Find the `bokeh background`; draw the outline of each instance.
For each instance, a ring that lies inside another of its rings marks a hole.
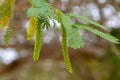
[[[27,16],[27,9],[31,6],[28,0],[15,0],[16,4],[14,12],[13,21],[12,26],[13,24],[12,38],[11,36],[10,42],[8,46],[4,46],[3,43],[3,37],[5,33],[5,31],[4,30],[0,30],[0,80],[120,80],[120,45],[111,43],[89,32],[85,31],[80,31],[80,36],[81,34],[86,44],[83,48],[77,49],[75,49],[69,48],[69,53],[74,72],[72,75],[67,72],[63,59],[62,53],[61,50],[61,37],[60,32],[56,29],[52,28],[53,24],[51,22],[51,28],[48,30],[44,30],[44,34],[43,43],[42,49],[39,61],[35,62],[32,61],[32,56],[34,45],[34,39],[31,41],[27,41],[26,36],[26,30],[29,22],[29,18]],[[102,31],[108,33],[120,39],[120,0],[49,0],[50,3],[54,6],[60,9],[65,13],[69,13],[70,12],[84,16],[89,18],[100,23],[108,28],[108,31]],[[73,22],[81,22],[80,20],[73,19]],[[85,23],[89,25],[88,23],[81,21]],[[59,28],[59,23],[58,26]]]

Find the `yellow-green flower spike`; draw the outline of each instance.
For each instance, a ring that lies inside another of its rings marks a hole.
[[[73,73],[72,65],[71,64],[69,56],[67,42],[67,38],[66,31],[64,27],[62,27],[62,50],[64,59],[68,72]]]
[[[3,28],[8,25],[9,20],[9,16],[7,14],[5,17],[4,15],[0,21],[1,28]]]
[[[33,61],[37,61],[39,58],[42,45],[42,39],[43,39],[42,35],[43,35],[42,25],[39,21],[38,24],[36,27],[36,36],[34,50],[33,57]]]
[[[62,12],[61,14],[60,10],[56,10],[56,14],[58,18],[58,20],[61,24],[61,28],[62,36],[62,51],[64,59],[66,66],[66,67],[68,71],[68,72],[73,73],[72,65],[71,64],[68,51],[67,40],[67,35],[66,30],[63,23],[62,22],[61,16]]]
[[[10,40],[12,33],[12,27],[10,25],[6,30],[6,32],[4,36],[4,45],[7,46]]]
[[[6,15],[1,18],[0,23],[0,27],[3,28],[8,25],[9,25],[10,15],[11,15],[11,11],[12,10],[8,9]]]
[[[31,17],[30,20],[27,30],[27,39],[30,40],[33,38],[36,28],[37,24],[37,21],[33,18],[35,17]]]

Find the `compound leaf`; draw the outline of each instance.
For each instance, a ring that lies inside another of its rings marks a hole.
[[[75,49],[80,48],[83,46],[84,46],[85,43],[84,42],[82,38],[78,32],[78,30],[72,27],[72,23],[70,17],[66,15],[62,14],[61,19],[62,17],[62,22],[64,25],[66,29],[68,40],[68,45],[73,48]]]
[[[74,24],[76,25],[72,25],[78,28],[87,30],[105,39],[111,42],[115,43],[119,43],[119,39],[116,38],[110,35],[97,30],[92,28],[93,27],[90,27],[84,24]]]
[[[70,13],[69,16],[77,18],[87,22],[94,25],[106,30],[106,28],[102,25],[98,23],[87,18],[79,15]]]

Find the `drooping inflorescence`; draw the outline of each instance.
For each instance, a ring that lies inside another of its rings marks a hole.
[[[6,46],[9,42],[11,37],[12,31],[12,26],[11,22],[12,24],[12,19],[14,7],[14,2],[15,4],[14,0],[7,0],[3,2],[2,0],[0,2],[0,29],[5,29],[3,28],[7,27],[4,37],[4,43]]]
[[[39,60],[40,53],[42,45],[42,41],[43,37],[42,38],[43,34],[43,31],[42,24],[39,18],[36,22],[37,23],[36,30],[35,44],[34,49],[33,57],[33,61],[35,61]]]
[[[56,14],[58,18],[58,20],[61,24],[61,28],[62,38],[62,51],[64,59],[66,66],[66,67],[68,71],[68,72],[73,73],[72,67],[69,56],[68,49],[68,44],[67,39],[68,41],[67,36],[67,32],[65,26],[65,25],[62,20],[62,12],[60,10],[56,10]]]

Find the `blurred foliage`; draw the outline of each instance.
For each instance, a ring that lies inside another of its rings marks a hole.
[[[109,63],[107,64],[111,65],[109,66],[108,67],[112,66],[111,67],[109,76],[108,79],[111,80],[120,80],[120,68],[119,70],[120,64],[120,60],[117,55],[116,57],[116,53],[111,50],[111,48],[109,48],[106,52],[105,56],[104,57],[105,61]]]
[[[111,31],[111,35],[112,35],[119,39],[119,43],[120,41],[120,28],[113,28]],[[120,50],[120,44],[116,44],[117,48],[119,48]]]

